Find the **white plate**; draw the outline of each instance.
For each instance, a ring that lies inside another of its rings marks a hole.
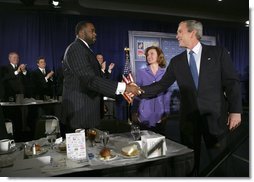
[[[137,151],[139,152],[135,155],[126,155],[122,152],[120,153],[123,158],[138,158],[140,155],[140,151]]]
[[[98,154],[98,159],[104,161],[111,161],[117,158],[119,156],[115,154],[113,154],[109,157],[111,158],[104,158],[99,155]]]
[[[0,151],[0,155],[13,153],[14,152],[16,151],[17,147],[15,147],[17,146],[13,147],[8,151]]]
[[[101,156],[102,155],[98,154],[97,158],[102,161],[111,161],[117,158],[118,156],[116,152],[112,150],[110,150],[111,152],[111,156],[108,158],[101,157]]]
[[[48,151],[48,149],[41,147],[41,150],[40,151],[36,151],[36,153],[37,154],[33,155],[33,152],[29,150],[29,151],[26,152],[26,155],[31,156],[38,156],[44,154]]]

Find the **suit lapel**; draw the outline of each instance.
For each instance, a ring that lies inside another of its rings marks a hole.
[[[90,60],[87,60],[91,62],[89,63],[92,64],[94,68],[95,72],[101,76],[102,76],[101,71],[100,72],[101,68],[100,65],[96,58],[96,56],[93,51],[89,48],[87,46],[84,42],[77,38],[76,41],[77,41],[84,47],[84,51],[86,51],[88,53]]]

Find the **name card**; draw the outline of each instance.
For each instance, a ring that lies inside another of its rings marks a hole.
[[[165,136],[163,136],[159,134],[155,134],[151,135],[145,135],[141,136],[142,149],[146,158],[152,158],[166,155],[167,148],[166,145]]]
[[[86,144],[85,133],[86,132],[82,132],[78,133],[67,133],[66,136],[66,144],[67,158],[70,159],[79,161],[82,160],[87,160]]]

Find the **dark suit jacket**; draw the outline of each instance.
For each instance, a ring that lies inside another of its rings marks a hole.
[[[2,108],[0,105],[0,140],[3,139],[9,138],[8,137],[8,135],[6,129],[4,118],[2,110]]]
[[[33,97],[37,99],[44,99],[44,95],[51,96],[52,98],[53,94],[54,84],[52,79],[48,79],[48,82],[46,82],[45,77],[50,71],[46,69],[45,68],[46,74],[46,75],[43,74],[39,68],[37,68],[32,74],[32,80],[34,89]]]
[[[4,77],[3,71],[3,67],[0,67],[0,101],[4,101],[5,92]]]
[[[63,87],[63,99],[62,103],[63,107],[63,116],[62,120],[65,124],[73,129],[80,128],[90,128],[95,127],[99,124],[100,120],[101,98],[101,94],[110,97],[114,97],[117,86],[117,82],[114,82],[108,79],[103,79],[101,73],[100,66],[94,54],[80,39],[76,39],[66,50],[64,58],[63,67],[64,80]]]
[[[63,74],[63,70],[62,66],[58,68],[56,72],[56,95],[58,96],[62,96],[63,88],[63,81],[64,79]]]
[[[160,81],[150,86],[141,87],[145,92],[144,97],[150,97],[164,91],[175,81],[177,81],[179,87],[181,99],[180,108],[180,130],[185,133],[190,134],[193,132],[193,121],[201,119],[203,124],[202,128],[204,133],[208,132],[210,134],[216,137],[220,137],[228,130],[226,125],[227,119],[227,112],[232,113],[242,113],[242,108],[240,86],[240,82],[236,72],[231,61],[230,56],[225,49],[214,46],[210,46],[202,45],[202,49],[200,69],[198,90],[196,90],[195,86],[188,63],[186,51],[172,58],[166,72]]]
[[[15,70],[12,66],[13,65],[9,64],[8,65],[4,67],[4,73],[3,81],[5,85],[5,97],[7,101],[9,97],[15,97],[16,94],[25,94],[26,97],[26,92],[25,90],[27,82],[29,76],[27,71],[27,75],[25,75],[22,73],[20,73],[17,75],[14,74]]]
[[[111,79],[110,78],[111,76],[111,72],[110,74],[106,68],[104,73],[103,71],[102,74],[103,78]]]

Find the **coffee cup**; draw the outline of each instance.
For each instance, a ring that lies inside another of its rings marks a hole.
[[[15,141],[13,140],[7,139],[3,139],[1,140],[0,141],[0,152],[9,152],[14,146],[15,148]]]

